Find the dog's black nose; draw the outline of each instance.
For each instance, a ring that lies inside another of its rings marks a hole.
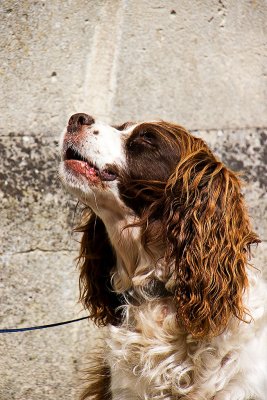
[[[93,117],[88,115],[84,113],[79,113],[72,115],[69,120],[67,129],[68,133],[73,133],[78,131],[81,126],[86,125],[90,126],[91,125],[95,123],[95,121]]]

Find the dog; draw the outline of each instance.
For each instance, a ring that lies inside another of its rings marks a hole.
[[[134,123],[130,121],[119,126],[111,126],[83,113],[71,115],[61,142],[60,176],[64,186],[86,206],[79,231],[83,232],[79,259],[81,300],[95,324],[108,327],[103,350],[98,356],[81,399],[106,400],[187,400],[267,400],[267,346],[266,309],[267,287],[258,270],[250,264],[251,246],[261,242],[252,229],[242,194],[240,177],[219,161],[203,140],[192,135],[182,126],[162,121]]]

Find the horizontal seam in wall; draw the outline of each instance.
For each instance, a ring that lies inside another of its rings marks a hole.
[[[234,131],[238,130],[239,131],[243,131],[253,129],[259,129],[266,130],[267,128],[266,126],[249,126],[245,127],[232,127],[212,128],[188,128],[188,130],[192,132],[203,131],[210,132],[215,131],[213,132],[222,131]],[[60,136],[59,134],[57,135],[50,135],[39,133],[28,133],[27,131],[27,134],[23,133],[12,133],[4,135],[0,135],[0,139],[3,138],[14,138],[27,136],[28,137],[37,137],[38,139],[42,139],[42,138],[57,140],[56,138]]]

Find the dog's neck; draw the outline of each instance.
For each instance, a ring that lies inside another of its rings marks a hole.
[[[146,252],[142,242],[142,232],[140,227],[135,224],[138,222],[136,215],[120,201],[115,202],[112,195],[109,200],[105,199],[97,198],[96,206],[92,207],[93,211],[99,216],[105,225],[108,235],[116,257],[116,265],[111,273],[112,277],[112,283],[115,290],[120,293],[124,293],[130,289],[146,285],[150,280],[155,278],[164,281],[162,278],[162,271],[164,271],[163,261],[163,249],[155,245]],[[150,254],[153,254],[153,259]]]
[[[110,240],[115,252],[116,258],[116,266],[113,272],[113,281],[114,289],[119,292],[124,292],[131,288],[133,284],[140,285],[144,275],[150,274],[153,269],[152,266],[153,262],[146,251],[144,249],[141,239],[141,232],[140,228],[132,225],[135,221],[132,216],[125,216],[121,219],[113,219],[109,221],[104,221]]]
[[[133,284],[142,285],[142,281],[144,277],[150,274],[154,271],[154,262],[144,248],[141,239],[141,227],[133,226],[136,222],[136,217],[130,212],[125,212],[126,210],[117,209],[115,213],[113,208],[110,213],[108,209],[98,214],[105,225],[108,235],[116,257],[116,265],[111,273],[112,277],[112,282],[114,289],[118,292],[123,293],[132,288]]]

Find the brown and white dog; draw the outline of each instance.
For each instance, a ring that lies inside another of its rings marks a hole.
[[[92,375],[88,377],[88,387],[82,398],[97,400],[180,400],[267,400],[267,369],[266,286],[257,270],[248,263],[251,245],[260,241],[252,229],[240,190],[240,181],[238,176],[217,159],[202,139],[194,137],[183,127],[162,121],[156,122],[126,123],[120,126],[109,126],[86,114],[75,114],[70,119],[62,141],[60,175],[65,187],[87,206],[80,229],[83,233],[80,256],[80,276],[81,298],[93,321],[100,326],[108,326],[105,349],[100,355]]]

